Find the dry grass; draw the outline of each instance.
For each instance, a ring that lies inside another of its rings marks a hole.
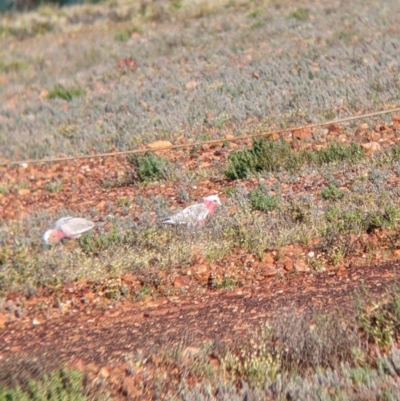
[[[134,220],[112,214],[113,207],[128,207],[129,199],[115,199],[115,205],[110,204],[106,228],[86,235],[75,244],[60,244],[54,247],[45,246],[41,241],[41,235],[48,227],[50,222],[70,212],[62,211],[56,216],[41,212],[22,221],[4,223],[0,230],[0,257],[2,264],[0,287],[1,292],[40,286],[59,285],[66,282],[86,278],[95,281],[104,276],[116,277],[126,273],[145,273],[153,269],[159,270],[184,269],[194,263],[194,254],[204,256],[208,262],[220,261],[227,257],[236,249],[241,249],[262,260],[264,252],[276,250],[290,244],[305,244],[315,252],[315,259],[306,261],[311,268],[322,269],[339,263],[341,259],[352,256],[353,248],[348,238],[382,229],[397,229],[400,219],[400,205],[396,180],[388,185],[387,176],[398,177],[396,147],[376,158],[350,158],[345,161],[317,164],[313,159],[295,172],[291,171],[258,172],[259,186],[249,190],[238,182],[226,190],[227,200],[203,229],[192,231],[183,227],[173,228],[158,225],[158,220],[172,212],[168,200],[161,195],[152,199],[136,198],[142,211]],[[292,182],[303,179],[320,182],[311,192],[294,194],[281,189]],[[142,170],[142,179],[152,179],[155,170],[146,164],[147,170]],[[237,285],[242,283],[234,272],[228,279]],[[392,235],[391,250],[396,249],[399,241]],[[321,239],[317,245],[309,245],[315,237]],[[320,175],[326,176],[326,184],[321,184]],[[182,199],[188,196],[183,188]],[[297,152],[290,151],[294,159]],[[63,190],[56,186],[50,190]],[[221,279],[219,285],[226,286]],[[170,173],[160,170],[163,175]]]
[[[399,350],[394,345],[398,339],[399,296],[395,287],[388,291],[386,301],[374,306],[367,293],[361,303],[354,319],[339,319],[337,315],[305,315],[295,316],[288,312],[280,318],[270,322],[248,336],[229,344],[214,342],[190,347],[183,343],[156,354],[124,354],[121,361],[127,366],[126,375],[132,375],[138,387],[142,389],[141,395],[149,398],[187,400],[222,400],[263,399],[267,398],[281,400],[290,399],[329,400],[335,399],[351,400],[358,396],[363,398],[395,400],[400,388],[399,374]],[[5,362],[6,369],[0,377],[0,393],[18,394],[29,393],[33,387],[50,391],[61,377],[64,388],[83,398],[64,398],[69,399],[110,399],[102,387],[108,380],[84,380],[81,374],[63,370],[49,376],[47,372],[54,372],[55,367],[39,359],[20,361],[14,358]],[[89,383],[97,383],[97,387],[91,387]],[[388,332],[388,326],[397,328]],[[10,390],[18,386],[21,390]],[[46,381],[43,377],[53,377]],[[382,337],[386,339],[385,343],[381,342]],[[119,398],[122,394],[114,393]]]
[[[144,0],[131,3],[115,2],[59,9],[45,6],[24,15],[3,15],[0,20],[0,49],[2,80],[0,94],[1,106],[0,145],[9,159],[38,158],[62,153],[71,154],[107,151],[111,148],[124,150],[158,139],[167,139],[173,142],[179,136],[192,137],[224,138],[228,134],[242,134],[324,120],[397,104],[399,97],[396,60],[397,36],[391,33],[391,27],[398,25],[398,3],[392,0],[380,5],[359,0],[355,3],[333,6],[328,2],[312,3],[258,1],[256,5],[246,0],[212,2],[208,0],[171,2],[164,0],[149,2]],[[60,86],[86,91],[86,96],[75,97],[66,105],[65,100],[48,98],[48,92]],[[117,60],[136,59],[139,68],[117,67]]]
[[[227,134],[239,135],[323,120],[393,105],[399,101],[398,35],[392,30],[399,25],[400,8],[398,1],[368,2],[361,0],[338,6],[324,1],[318,3],[285,1],[144,1],[114,2],[61,9],[45,6],[27,14],[5,14],[0,17],[0,146],[7,158],[16,159],[127,149],[158,139],[175,140],[180,137],[199,139],[225,138]],[[398,147],[389,148],[381,155],[366,158],[357,143],[348,148],[334,143],[322,151],[294,150],[284,142],[256,141],[253,148],[232,153],[225,168],[190,171],[149,154],[132,160],[132,169],[125,180],[104,182],[104,186],[149,185],[150,181],[178,183],[177,197],[186,203],[190,200],[190,187],[206,176],[233,180],[225,190],[227,200],[202,230],[162,227],[156,221],[172,211],[165,197],[136,198],[142,211],[132,220],[129,214],[130,198],[120,198],[109,204],[106,228],[83,236],[80,240],[49,247],[41,243],[41,235],[51,222],[70,212],[64,209],[53,215],[44,211],[20,221],[0,222],[0,295],[17,289],[32,297],[40,286],[56,290],[68,282],[87,278],[93,289],[111,299],[139,299],[179,291],[169,282],[161,282],[157,272],[178,272],[182,275],[200,257],[204,263],[223,261],[239,250],[261,261],[265,253],[274,251],[278,260],[283,246],[294,244],[306,245],[315,257],[303,260],[314,271],[339,265],[344,258],[354,256],[353,239],[382,230],[391,231],[388,252],[399,248],[400,201],[398,188],[400,152]],[[359,311],[355,321],[342,322],[331,316],[306,316],[285,316],[231,347],[211,343],[189,355],[184,345],[164,353],[156,361],[126,355],[132,366],[150,366],[154,374],[144,377],[143,388],[160,399],[205,400],[301,399],[310,400],[398,399],[400,363],[395,343],[399,341],[399,303],[395,290],[385,305]],[[5,373],[30,371],[26,375],[0,376],[0,383],[9,389],[21,386],[10,399],[23,399],[29,389],[28,378],[41,383],[45,374],[59,367],[7,361]],[[243,284],[244,265],[239,263],[224,276],[211,277],[207,287],[226,290]],[[127,288],[120,279],[125,272],[141,276],[141,287]],[[30,184],[24,183],[19,187],[0,184],[0,194],[7,196]],[[79,396],[90,398],[81,379],[73,374]],[[46,188],[49,193],[63,192],[63,186],[55,179]],[[117,60],[134,58],[139,67],[117,66]],[[250,189],[244,184],[248,177],[256,178],[258,185]],[[114,214],[115,206],[126,208],[126,218]],[[374,253],[373,245],[365,244],[364,256]],[[354,124],[347,124],[344,132],[354,132]],[[299,182],[304,190],[292,190]],[[0,389],[0,398],[9,390]],[[370,348],[380,351],[371,356]]]

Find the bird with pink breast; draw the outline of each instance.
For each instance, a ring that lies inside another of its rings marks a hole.
[[[160,221],[164,224],[177,225],[185,225],[189,227],[199,227],[204,226],[207,221],[215,212],[218,206],[221,205],[221,201],[217,195],[211,195],[204,198],[202,203],[194,204]]]
[[[204,226],[210,217],[214,214],[221,202],[217,195],[211,195],[204,198],[202,202],[191,205],[184,209],[163,219],[160,223],[170,225],[183,225],[191,228]],[[77,239],[83,234],[91,230],[98,224],[84,218],[68,216],[56,221],[53,228],[46,231],[43,235],[43,241],[47,244],[55,244],[65,238],[70,239]]]

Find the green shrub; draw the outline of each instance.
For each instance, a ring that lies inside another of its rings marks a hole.
[[[392,341],[397,342],[400,338],[400,298],[397,291],[394,291],[390,296],[388,301],[376,308],[374,308],[372,312],[368,312],[367,308],[360,306],[359,305],[356,317],[358,325],[361,327],[365,335],[370,339],[371,339],[381,346],[388,346]]]
[[[83,382],[83,377],[81,373],[64,369],[59,370],[59,371],[46,375],[40,380],[30,380],[25,390],[19,387],[9,389],[0,386],[0,400],[9,401],[27,401],[31,400],[40,401],[83,401],[86,399],[85,395],[85,390]]]
[[[391,149],[390,154],[391,152],[391,159],[394,161],[400,161],[400,145],[396,145]]]
[[[56,85],[53,89],[49,91],[48,98],[51,99],[59,98],[68,101],[70,101],[75,97],[85,96],[86,92],[83,88],[74,87],[68,88],[66,88],[61,85]]]
[[[328,200],[339,200],[343,198],[344,194],[344,192],[332,184],[329,184],[329,186],[321,190],[320,194],[323,199]]]
[[[279,205],[279,197],[272,195],[266,195],[259,187],[257,189],[250,191],[249,195],[250,201],[251,206],[253,210],[267,211],[271,211],[277,209]]]
[[[270,141],[262,137],[260,138],[255,138],[251,149],[246,149],[235,151],[229,156],[227,169],[223,172],[227,178],[232,180],[245,178],[252,174],[263,171],[272,172],[283,170],[294,172],[305,164],[321,166],[320,165],[344,161],[356,162],[365,156],[360,145],[353,143],[349,146],[345,146],[336,143],[332,143],[325,149],[314,151],[304,151],[306,150],[294,151],[286,141]]]
[[[400,210],[393,205],[389,205],[382,211],[375,211],[371,212],[365,217],[364,222],[365,231],[369,233],[377,229],[391,227],[395,227],[398,219],[400,215]]]
[[[148,152],[143,155],[137,155],[135,154],[130,157],[130,162],[134,168],[133,176],[139,180],[144,182],[148,182],[160,180],[167,179],[169,175],[168,172],[169,164],[167,161],[151,152]]]
[[[129,40],[130,36],[129,32],[125,31],[126,32],[119,32],[114,35],[114,38],[116,41],[125,42]]]
[[[308,20],[310,16],[309,14],[309,10],[301,7],[298,8],[290,14],[290,17],[296,19],[300,21],[304,21]]]
[[[100,252],[105,250],[116,244],[122,245],[128,243],[132,237],[129,233],[121,233],[114,230],[101,235],[86,235],[82,236],[79,240],[80,247],[86,254],[91,255],[98,255]]]
[[[356,162],[364,157],[364,153],[360,145],[353,142],[348,146],[344,146],[340,144],[336,143],[332,143],[326,148],[318,151],[310,152],[310,159],[318,165],[320,165],[344,161]]]
[[[397,226],[397,222],[400,215],[400,210],[393,205],[389,205],[381,211],[371,211],[365,214],[360,210],[344,211],[336,207],[332,207],[326,212],[325,217],[328,222],[330,227],[336,232],[341,234],[352,233],[358,233],[365,232],[369,233],[377,229]]]
[[[0,72],[11,73],[17,73],[23,70],[24,70],[28,69],[29,65],[27,62],[23,61],[14,61],[7,63],[3,62],[5,61],[0,61]]]
[[[224,172],[227,178],[232,180],[245,178],[250,174],[262,171],[279,171],[280,169],[289,170],[293,170],[301,165],[302,152],[296,154],[286,142],[282,141],[269,141],[264,138],[255,138],[252,149],[248,150],[246,149],[233,152],[228,159],[228,167]]]

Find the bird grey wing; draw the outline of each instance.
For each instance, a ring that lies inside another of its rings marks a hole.
[[[73,218],[62,225],[61,230],[68,236],[74,236],[79,235],[85,232],[90,230],[95,227],[95,223],[92,222],[83,218]]]
[[[74,219],[75,218],[71,216],[67,216],[59,219],[55,222],[54,227],[56,229],[61,229],[61,227],[65,224],[66,224],[70,221]]]
[[[166,222],[168,222],[171,224],[186,224],[193,225],[200,221],[206,217],[208,213],[208,209],[202,204],[194,204],[179,212],[169,217]]]

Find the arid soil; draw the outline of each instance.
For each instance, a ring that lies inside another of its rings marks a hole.
[[[261,285],[241,288],[230,291],[210,291],[202,295],[175,297],[163,297],[151,302],[136,304],[120,302],[113,305],[102,303],[86,305],[80,301],[84,291],[71,288],[67,291],[69,300],[75,306],[64,313],[51,313],[57,309],[53,299],[44,297],[35,301],[48,302],[47,309],[41,312],[34,308],[25,318],[3,325],[0,335],[1,345],[0,358],[6,366],[13,360],[37,360],[54,367],[62,363],[89,373],[95,378],[107,379],[118,396],[140,394],[135,385],[129,387],[129,379],[137,385],[141,379],[129,376],[126,370],[126,356],[133,355],[152,356],[174,345],[179,345],[191,352],[206,341],[226,342],[231,343],[245,338],[250,332],[271,319],[302,314],[325,313],[338,313],[340,317],[349,316],[354,312],[357,292],[360,296],[367,291],[374,302],[371,308],[384,301],[386,290],[396,282],[396,272],[399,267],[398,261],[378,266],[353,267],[343,271],[316,273],[297,273],[282,280],[276,279]]]
[[[349,268],[344,272],[298,273],[283,280],[274,280],[262,285],[237,289],[230,291],[211,291],[203,295],[162,298],[142,304],[121,303],[112,305],[86,305],[79,301],[82,295],[82,291],[72,289],[69,295],[70,300],[75,299],[75,307],[61,315],[51,316],[51,312],[43,313],[37,312],[24,319],[10,323],[1,331],[2,347],[2,358],[6,358],[16,353],[53,359],[57,354],[57,360],[69,363],[76,359],[81,359],[87,363],[93,362],[101,366],[120,361],[121,356],[126,352],[137,350],[144,352],[155,352],[167,344],[182,343],[191,346],[210,340],[232,341],[270,319],[287,314],[297,314],[319,312],[339,312],[343,316],[354,311],[356,292],[362,293],[366,290],[375,297],[384,297],[388,287],[396,282],[396,271],[399,267],[398,261],[378,266],[369,266]]]
[[[307,252],[307,246],[292,245],[286,247],[286,258],[275,264],[268,253],[262,261],[257,261],[252,257],[238,252],[217,263],[207,263],[200,258],[191,268],[192,276],[173,271],[171,279],[159,272],[161,279],[177,288],[184,288],[186,292],[182,295],[145,297],[138,302],[111,300],[94,291],[92,284],[84,280],[66,284],[54,291],[48,288],[40,289],[30,298],[17,292],[8,293],[0,317],[0,360],[6,364],[15,359],[37,358],[52,365],[65,364],[109,379],[117,395],[126,381],[125,356],[134,354],[153,355],[176,343],[190,349],[207,341],[230,342],[240,340],[266,322],[281,316],[320,313],[338,313],[339,317],[353,315],[357,294],[368,292],[376,305],[384,299],[388,288],[396,283],[398,266],[396,259],[398,252],[368,260],[358,257],[342,261],[337,267],[321,272],[310,271],[303,264],[296,262],[296,255]],[[33,212],[44,209],[53,212],[66,205],[71,211],[81,212],[95,206],[100,212],[106,207],[106,202],[120,197],[132,197],[160,193],[174,198],[174,183],[113,187],[107,188],[103,181],[123,179],[130,168],[125,159],[107,159],[1,169],[2,178],[11,183],[31,182],[30,189],[20,189],[1,196],[2,216],[11,220],[29,216]],[[243,286],[227,289],[215,289],[210,282],[212,275],[235,264],[240,259],[253,271]],[[197,156],[201,161],[217,168],[225,161],[230,151],[204,147]],[[199,183],[194,191],[199,197],[208,191],[219,192],[231,183],[222,179],[208,179]],[[355,247],[362,246],[362,242],[373,241],[376,246],[376,256],[388,241],[384,230],[354,240]],[[62,180],[64,188],[62,192],[49,193],[43,186],[57,176]],[[178,156],[174,154],[164,154],[170,161],[179,158],[190,168],[193,157],[182,151]],[[306,182],[297,184],[290,189],[297,191],[315,190],[319,184],[315,182],[308,186]],[[135,287],[141,278],[129,274],[120,278],[127,286]],[[127,219],[141,209],[133,201]],[[256,183],[251,180],[243,180],[244,185],[250,187]],[[23,311],[16,313],[16,305]],[[376,129],[374,139],[379,139]]]

